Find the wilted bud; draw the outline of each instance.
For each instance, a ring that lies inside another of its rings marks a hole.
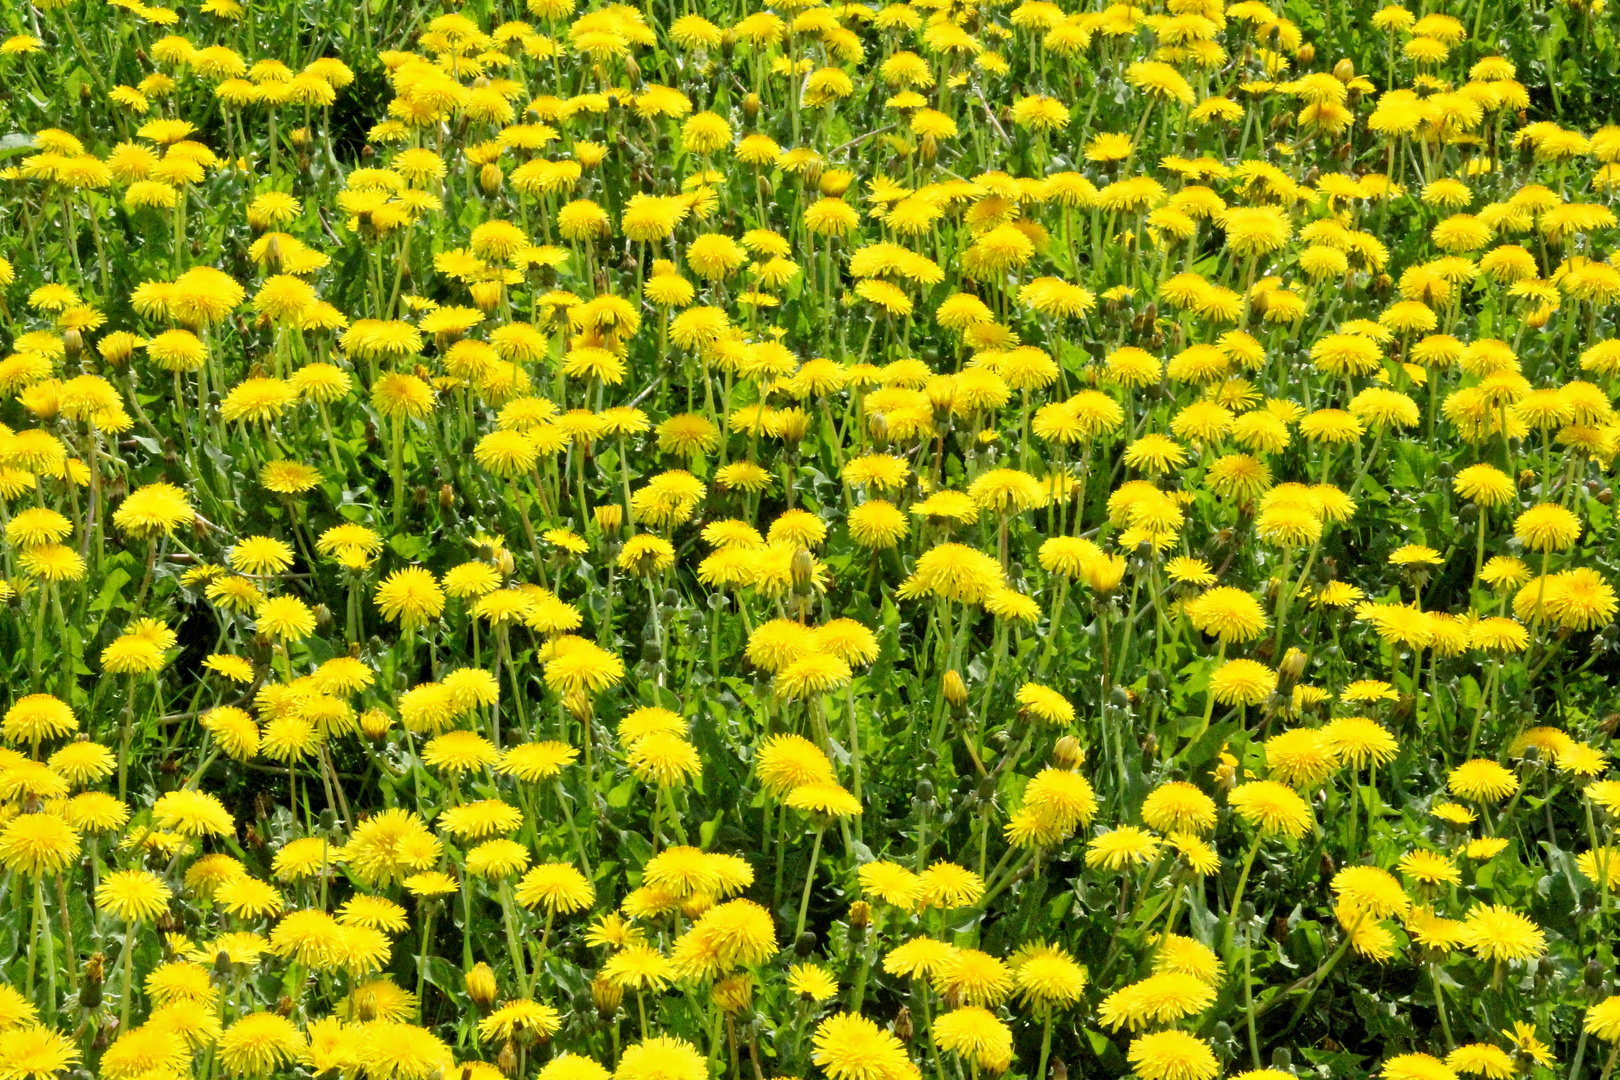
[[[388,732],[392,725],[392,718],[385,712],[379,709],[369,709],[362,713],[358,720],[359,726],[363,734],[368,738],[374,740],[383,738]]]
[[[499,191],[504,181],[504,174],[500,167],[492,161],[483,165],[479,174],[479,184],[485,194],[493,195]]]
[[[1335,64],[1333,71],[1334,77],[1343,83],[1349,83],[1355,76],[1355,64],[1350,58],[1343,58]]]
[[[292,998],[288,995],[283,994],[278,999],[275,1008],[276,1014],[282,1017],[286,1017],[290,1015],[293,1009],[293,1003]]]
[[[748,1008],[751,1003],[753,995],[753,981],[751,976],[745,973],[735,973],[715,982],[712,995],[714,1001],[727,1015],[734,1015]]]
[[[893,1026],[893,1034],[903,1043],[909,1043],[914,1033],[909,1007],[903,1005],[897,1012]]]
[[[97,951],[89,957],[84,966],[84,981],[81,987],[80,1005],[87,1010],[93,1010],[100,1005],[104,983],[105,955]]]
[[[749,121],[755,120],[760,112],[761,104],[760,96],[756,93],[748,93],[742,101],[742,109],[745,116]]]
[[[497,1056],[496,1065],[505,1076],[511,1077],[516,1075],[519,1067],[519,1061],[517,1053],[512,1041],[508,1040],[503,1045]]]
[[[807,549],[799,548],[794,553],[791,565],[792,580],[796,590],[809,588],[813,582],[815,567],[815,560]]]
[[[623,989],[615,985],[599,974],[591,983],[591,995],[593,1004],[604,1016],[609,1016],[618,1009],[623,997]]]
[[[1073,735],[1063,735],[1056,740],[1053,751],[1053,759],[1059,767],[1071,770],[1076,769],[1083,765],[1086,759],[1085,749]]]
[[[856,901],[849,906],[848,923],[851,928],[865,928],[870,922],[871,912],[870,905],[864,901]]]
[[[947,670],[942,680],[942,691],[947,701],[954,706],[962,706],[968,701],[968,689],[960,674],[955,669]]]
[[[589,719],[592,714],[592,704],[589,696],[583,689],[575,689],[564,695],[562,701],[565,708],[577,719],[584,721]]]
[[[616,535],[622,526],[623,520],[623,507],[617,503],[598,504],[593,509],[594,519],[603,532],[609,535]]]
[[[481,962],[466,972],[464,979],[465,988],[469,998],[482,1011],[488,1011],[493,1005],[498,993],[498,987],[493,970],[487,963]]]

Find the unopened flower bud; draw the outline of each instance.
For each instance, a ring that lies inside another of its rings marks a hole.
[[[465,988],[470,1000],[483,1011],[488,1011],[493,1005],[498,992],[497,982],[492,968],[487,963],[481,962],[466,972],[464,979]]]
[[[712,996],[715,1003],[728,1015],[734,1015],[744,1010],[751,1004],[753,996],[753,978],[745,973],[737,973],[715,982]]]
[[[504,548],[499,548],[492,554],[492,561],[497,569],[505,576],[509,576],[515,571],[515,558],[509,550]]]
[[[815,559],[807,549],[799,548],[794,553],[791,565],[791,573],[795,589],[808,588],[813,581],[815,568]]]
[[[1295,54],[1295,59],[1302,64],[1309,64],[1314,62],[1316,49],[1313,44],[1308,42],[1301,45]]]
[[[1053,750],[1053,760],[1062,768],[1070,770],[1076,769],[1083,765],[1086,759],[1085,749],[1073,735],[1063,735],[1056,740]]]
[[[496,1065],[505,1076],[511,1077],[516,1075],[519,1065],[517,1052],[512,1042],[507,1040],[497,1055]]]
[[[1308,659],[1304,653],[1296,648],[1289,648],[1285,653],[1278,668],[1280,678],[1284,684],[1291,684],[1297,681],[1303,673]]]
[[[615,985],[599,974],[591,983],[591,994],[593,1005],[604,1015],[610,1015],[618,1009],[623,997],[623,989]]]
[[[81,331],[76,328],[70,328],[63,332],[63,343],[66,360],[71,363],[77,361],[84,349],[84,339]]]
[[[608,535],[616,535],[622,527],[623,519],[623,507],[617,503],[604,503],[593,507],[593,516],[599,528]]]
[[[870,922],[871,912],[870,905],[864,901],[856,901],[850,905],[848,917],[849,926],[853,929],[866,927]]]
[[[1349,83],[1355,76],[1355,64],[1350,58],[1343,58],[1335,64],[1333,71],[1334,77],[1343,83]]]
[[[386,713],[379,709],[370,709],[361,714],[358,721],[361,731],[366,737],[374,740],[383,738],[392,726],[392,718]]]
[[[592,714],[592,707],[589,695],[583,689],[577,689],[569,692],[563,696],[562,702],[565,708],[577,719],[588,720]]]
[[[942,691],[947,701],[954,706],[960,706],[965,704],[968,698],[968,689],[960,674],[955,669],[947,670],[942,680]]]
[[[761,105],[760,96],[756,93],[750,93],[743,98],[742,109],[745,116],[750,122],[756,119],[760,111]]]
[[[853,180],[853,175],[848,169],[830,169],[823,173],[819,182],[819,189],[823,195],[834,198],[842,196],[849,188]]]
[[[497,164],[490,162],[482,166],[479,175],[480,186],[485,194],[493,195],[499,191],[504,181],[504,173]]]
[[[492,311],[499,305],[503,289],[502,281],[494,280],[474,282],[469,287],[469,291],[476,307],[486,313]]]

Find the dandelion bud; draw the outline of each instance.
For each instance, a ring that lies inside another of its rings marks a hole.
[[[276,235],[272,235],[267,239],[263,254],[265,266],[268,272],[272,274],[280,274],[283,266],[283,255],[279,239]]]
[[[313,611],[318,627],[325,627],[331,624],[333,617],[331,609],[325,603],[321,603],[314,606]]]
[[[1086,759],[1085,749],[1073,735],[1063,735],[1056,740],[1053,750],[1053,759],[1059,767],[1070,770],[1076,769],[1083,765]]]
[[[276,1014],[282,1017],[286,1017],[290,1015],[293,1009],[293,1001],[289,995],[283,994],[278,999],[275,1008]]]
[[[1335,64],[1333,71],[1334,77],[1343,83],[1349,83],[1355,76],[1355,64],[1350,58],[1343,58]]]
[[[518,1055],[512,1042],[508,1040],[503,1045],[497,1056],[496,1064],[498,1069],[506,1076],[511,1077],[516,1075],[519,1067]]]
[[[791,573],[794,585],[796,590],[810,586],[813,579],[815,567],[815,561],[808,549],[800,548],[795,551],[791,565]]]
[[[776,433],[785,443],[797,443],[804,438],[808,429],[809,415],[800,409],[789,409],[782,412],[776,419]]]
[[[1065,1062],[1060,1058],[1053,1058],[1051,1065],[1051,1074],[1052,1080],[1067,1080],[1067,1067]]]
[[[498,992],[497,982],[492,968],[486,963],[480,962],[465,973],[464,983],[469,999],[483,1011],[488,1011],[493,1005]]]
[[[952,669],[946,672],[942,680],[942,691],[947,701],[952,705],[959,706],[965,704],[968,698],[968,690],[960,674],[956,670]]]
[[[888,424],[883,413],[872,413],[868,419],[868,427],[874,450],[878,452],[886,451],[889,445],[889,437]]]
[[[1282,681],[1289,684],[1297,681],[1303,673],[1307,660],[1306,654],[1296,648],[1291,648],[1286,651],[1278,668],[1278,672]]]
[[[470,285],[469,290],[474,303],[481,311],[488,313],[498,307],[502,296],[503,286],[500,280],[474,282]]]
[[[618,1009],[623,997],[623,989],[599,975],[591,983],[591,995],[593,1004],[605,1018],[609,1016]]]
[[[592,714],[592,707],[590,697],[584,690],[576,689],[564,695],[562,701],[565,708],[577,719],[588,720]]]
[[[818,156],[806,162],[801,172],[805,185],[818,186],[825,164]]]
[[[712,994],[714,1002],[728,1015],[734,1015],[741,1012],[751,1004],[753,993],[753,978],[745,973],[736,973],[716,982]]]
[[[81,84],[79,94],[81,102],[89,102],[92,96],[90,88],[88,84]]]
[[[823,195],[834,198],[842,196],[849,188],[853,180],[853,174],[847,169],[830,169],[823,173],[819,182],[819,189]]]
[[[63,343],[66,360],[71,363],[77,361],[84,349],[84,340],[81,331],[76,328],[70,328],[63,332]]]
[[[358,720],[359,726],[363,734],[370,739],[375,740],[383,738],[392,726],[392,718],[386,713],[379,709],[371,709],[362,713]]]
[[[893,1034],[903,1043],[909,1043],[914,1033],[910,1010],[908,1006],[901,1006],[896,1015],[893,1026]]]
[[[919,152],[924,164],[932,164],[937,157],[938,149],[938,143],[935,135],[931,133],[924,135],[920,141]]]
[[[870,922],[871,912],[870,905],[864,901],[856,901],[850,905],[848,916],[848,922],[851,929],[864,929]]]
[[[626,77],[633,85],[640,82],[641,74],[639,66],[632,56],[626,55],[621,61],[624,68]]]
[[[491,162],[483,165],[480,171],[479,178],[480,186],[484,193],[490,195],[496,194],[500,189],[504,180],[504,173],[497,164]]]
[[[1544,327],[1550,318],[1551,310],[1549,306],[1543,305],[1530,313],[1526,318],[1526,323],[1530,328],[1539,330]]]
[[[289,133],[289,139],[294,147],[301,148],[307,145],[311,139],[311,135],[309,129],[305,127],[301,127],[295,129]]]
[[[738,38],[736,31],[732,29],[726,29],[721,35],[720,50],[723,57],[729,60],[734,52]]]
[[[1298,62],[1302,64],[1309,64],[1315,61],[1315,46],[1308,42],[1302,45],[1295,53],[1295,57]]]
[[[592,509],[596,523],[603,532],[610,535],[616,535],[622,527],[623,519],[623,508],[619,503],[600,504]]]
[[[748,93],[742,103],[742,109],[745,116],[749,121],[755,120],[760,112],[761,102],[758,93]]]
[[[441,485],[438,499],[441,510],[446,511],[453,509],[456,501],[455,491],[452,485],[446,483]]]

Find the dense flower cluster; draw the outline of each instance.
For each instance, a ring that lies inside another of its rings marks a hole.
[[[1620,127],[1575,122],[1568,80],[1617,58],[1606,0],[1572,0],[1527,22],[1490,4],[1317,10],[1256,0],[609,3],[321,4],[220,0],[175,10],[130,0],[33,0],[0,41],[0,155],[0,706],[0,1080],[315,1077],[609,1080],[1133,1075],[1143,1080],[1611,1076],[1620,1052],[1614,949],[1620,785],[1612,770],[1616,550]]]

